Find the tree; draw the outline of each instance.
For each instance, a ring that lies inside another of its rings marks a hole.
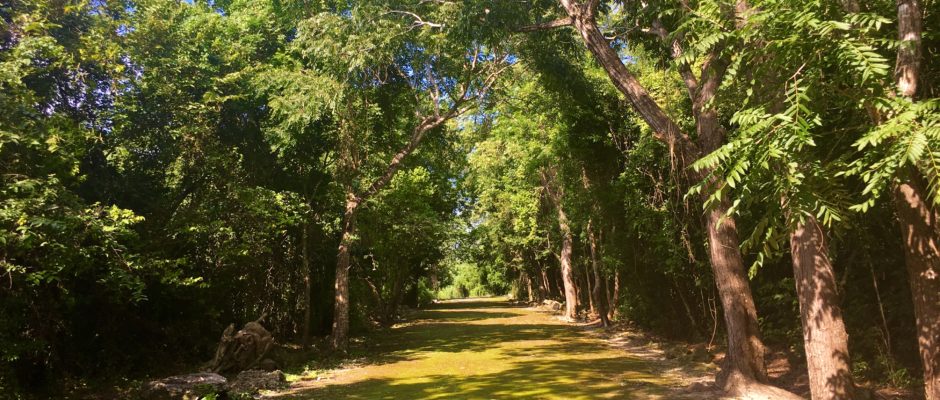
[[[445,127],[448,122],[469,111],[476,99],[483,97],[507,61],[507,57],[481,45],[465,46],[444,42],[450,37],[444,26],[450,19],[459,17],[459,10],[439,9],[427,4],[379,4],[363,3],[350,7],[339,5],[338,11],[324,11],[307,21],[298,34],[298,54],[312,73],[329,78],[338,90],[321,109],[329,109],[336,124],[337,146],[337,179],[345,195],[340,241],[337,252],[332,346],[337,350],[345,351],[349,327],[349,287],[350,251],[355,240],[356,218],[359,208],[389,184],[407,157],[417,149],[426,135]],[[362,145],[372,141],[379,146],[398,146],[385,163],[378,162],[376,156],[384,153],[383,148],[367,149]],[[343,45],[347,37],[356,37],[357,41]]]
[[[655,19],[643,28],[652,30],[671,49],[692,101],[691,113],[694,117],[697,136],[695,141],[669,116],[629,70],[616,50],[612,48],[597,24],[599,2],[593,0],[581,2],[561,0],[560,4],[566,16],[555,20],[525,27],[520,30],[527,31],[573,26],[599,64],[603,67],[616,87],[624,94],[634,109],[651,128],[655,137],[666,144],[677,155],[679,170],[684,170],[701,155],[717,149],[724,139],[725,132],[719,121],[718,111],[710,106],[725,75],[729,64],[724,48],[729,35],[706,31],[696,38],[699,55],[705,58],[699,78],[691,72],[691,56],[683,54],[682,32],[668,32],[660,20]],[[730,392],[767,392],[779,397],[793,396],[761,384],[766,378],[763,356],[764,348],[760,336],[753,298],[745,273],[736,226],[733,219],[726,216],[731,204],[721,196],[718,201],[706,211],[706,228],[708,232],[710,256],[724,311],[726,329],[728,333],[729,362],[722,384]],[[747,3],[738,2],[733,11],[714,3],[703,7],[708,16],[738,29],[746,25],[748,9]],[[701,171],[695,180],[705,179],[710,171]],[[675,39],[669,43],[670,34]]]

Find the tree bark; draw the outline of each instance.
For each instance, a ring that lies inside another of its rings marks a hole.
[[[594,316],[598,314],[597,309],[595,303],[596,298],[594,296],[595,289],[593,276],[591,272],[592,266],[585,263],[583,273],[584,278],[583,283],[584,283],[583,287],[587,290],[584,297],[588,304],[589,315]]]
[[[536,300],[536,294],[533,285],[532,281],[526,272],[522,272],[522,277],[523,275],[526,285],[527,295],[529,303],[534,303]]]
[[[568,219],[562,204],[563,196],[561,192],[561,188],[556,185],[557,174],[553,171],[549,172],[544,170],[541,173],[542,182],[549,198],[555,207],[557,212],[559,229],[562,237],[561,250],[559,256],[560,266],[566,305],[566,310],[564,316],[567,320],[572,321],[577,319],[578,294],[576,289],[571,261],[573,246],[573,238]]]
[[[540,271],[542,279],[543,284],[544,292],[545,293],[544,298],[551,298],[556,297],[552,288],[549,276],[545,268],[541,268]]]
[[[930,400],[940,400],[940,240],[938,236],[940,215],[931,207],[921,180],[915,177],[899,184],[892,191],[900,225],[915,314],[919,352],[923,366],[925,399]]]
[[[905,97],[912,98],[916,95],[921,67],[922,39],[922,14],[919,0],[897,0],[898,34],[899,45],[896,62],[895,75],[896,86],[899,94]]]
[[[609,303],[609,319],[619,320],[618,312],[620,299],[620,285],[621,287],[620,278],[621,274],[619,268],[614,274],[613,288],[611,292],[611,295]]]
[[[573,244],[573,240],[572,236],[566,215],[561,204],[556,204],[556,208],[558,213],[558,222],[562,237],[562,243],[561,252],[559,257],[564,288],[566,304],[566,309],[564,317],[569,320],[575,320],[577,317],[577,312],[578,298],[572,271],[571,260]]]
[[[764,347],[760,338],[755,305],[744,269],[743,260],[739,248],[739,240],[735,222],[732,218],[723,218],[731,205],[724,199],[716,207],[706,213],[706,225],[711,263],[723,309],[728,339],[728,355],[730,362],[723,380],[724,386],[731,388],[742,380],[766,381],[766,372],[764,362]]]
[[[354,193],[347,191],[347,199],[344,213],[342,234],[338,250],[335,278],[334,318],[331,337],[331,346],[335,351],[346,352],[349,327],[349,285],[350,253],[355,231],[355,218],[359,203]]]
[[[728,334],[728,362],[719,380],[720,385],[731,394],[767,395],[776,398],[799,398],[791,393],[761,384],[766,381],[764,362],[764,347],[759,333],[756,310],[739,249],[739,238],[732,218],[722,218],[729,206],[725,198],[718,207],[705,213],[712,267],[725,313],[725,321]],[[683,170],[702,154],[717,149],[724,139],[715,110],[694,110],[701,148],[693,142],[661,108],[623,63],[596,24],[595,16],[597,1],[559,0],[586,45],[620,92],[624,94],[638,113],[652,129],[655,138],[665,143],[678,158],[678,167]],[[710,75],[701,77],[708,80],[697,91],[690,86],[696,104],[706,104],[714,94],[723,73],[722,63],[713,63]],[[699,176],[703,177],[710,171],[705,171]]]
[[[363,193],[359,196],[350,184],[346,186],[346,205],[344,214],[342,235],[338,249],[335,285],[334,321],[331,337],[332,349],[345,352],[348,338],[349,318],[349,294],[348,285],[351,247],[355,231],[355,216],[359,206],[386,186],[401,167],[404,159],[416,150],[427,132],[440,126],[448,120],[460,114],[459,104],[464,100],[459,100],[444,116],[438,115],[424,117],[413,130],[408,142],[403,148],[392,157],[383,174],[376,179]]]
[[[909,167],[907,173],[892,190],[905,250],[905,258],[913,300],[919,350],[923,366],[925,400],[940,400],[940,236],[939,215],[927,196],[926,186],[921,173]],[[921,70],[923,17],[919,0],[897,0],[898,32],[899,45],[895,71],[895,78],[898,94],[908,98],[915,98]]]
[[[593,230],[592,221],[589,221],[587,229],[588,229],[589,241],[591,258],[591,262],[593,270],[594,282],[593,293],[594,303],[596,307],[596,311],[604,327],[608,327],[610,324],[606,302],[606,291],[600,273],[600,263],[598,251],[598,246],[596,236]]]
[[[303,317],[302,336],[302,345],[305,350],[309,345],[309,337],[311,321],[311,298],[312,292],[311,269],[309,250],[309,222],[303,222],[301,239],[302,243],[302,257],[303,279],[304,283],[303,302],[304,312]]]
[[[848,347],[848,338],[842,316],[835,274],[829,256],[829,252],[824,230],[813,216],[807,216],[804,222],[798,225],[790,235],[792,260],[803,328],[804,346],[807,362],[810,391],[814,400],[853,399],[854,389]]]

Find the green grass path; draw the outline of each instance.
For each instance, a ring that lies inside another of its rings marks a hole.
[[[277,394],[276,398],[299,399],[500,399],[506,398],[537,399],[658,398],[676,383],[657,372],[656,362],[635,357],[597,337],[583,327],[564,323],[549,314],[528,308],[513,306],[502,298],[450,301],[416,313],[410,321],[367,338],[369,356],[354,365],[332,371],[317,380],[315,375],[301,377],[287,390]]]

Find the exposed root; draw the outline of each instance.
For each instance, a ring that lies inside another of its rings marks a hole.
[[[758,382],[752,379],[743,376],[737,372],[733,372],[724,379],[722,386],[728,396],[734,399],[745,400],[802,400],[803,397],[777,387]]]

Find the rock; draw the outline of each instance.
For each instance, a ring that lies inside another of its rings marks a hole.
[[[207,373],[199,373],[174,376],[146,383],[142,391],[144,399],[153,400],[166,400],[193,399],[214,394],[220,394],[224,393],[227,385],[227,380],[219,374],[205,372]]]
[[[230,392],[241,394],[254,394],[261,390],[273,390],[285,387],[287,384],[285,375],[280,371],[247,370],[239,373],[232,383],[229,387]]]
[[[552,311],[560,311],[562,308],[562,303],[559,302],[554,300],[547,299],[543,301],[543,305],[547,308]]]

